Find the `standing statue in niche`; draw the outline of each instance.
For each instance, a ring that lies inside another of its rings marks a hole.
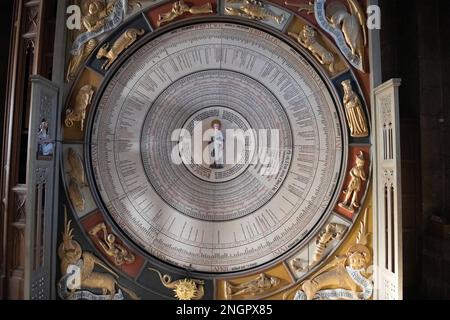
[[[209,143],[211,152],[210,155],[211,155],[210,168],[213,169],[223,169],[224,159],[223,155],[224,143],[224,138],[223,134],[221,130],[221,122],[218,120],[213,120],[211,125],[213,132],[211,139]]]
[[[366,118],[363,111],[361,101],[357,94],[353,90],[352,85],[350,80],[346,80],[342,82],[342,86],[344,90],[344,95],[343,102],[347,119],[348,125],[350,129],[351,136],[356,138],[367,137],[369,134]]]
[[[50,138],[48,131],[48,122],[44,119],[43,118],[39,127],[38,136],[38,156],[41,156],[48,157],[53,155],[53,143],[51,139]]]
[[[338,205],[354,214],[356,209],[360,207],[358,200],[358,194],[364,181],[367,180],[364,168],[365,162],[364,155],[362,151],[356,156],[356,164],[350,171],[350,175],[351,179],[346,190],[344,190],[345,198],[343,202]]]

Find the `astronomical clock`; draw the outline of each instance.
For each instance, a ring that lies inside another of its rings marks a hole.
[[[67,32],[64,83],[60,111],[54,122],[43,120],[44,128],[57,126],[60,137],[57,147],[41,157],[55,156],[59,175],[59,195],[54,287],[59,299],[169,299],[192,300],[210,299],[233,300],[277,299],[294,300],[331,299],[374,299],[372,230],[375,215],[372,204],[373,140],[371,106],[371,36],[366,24],[368,4],[364,1],[204,0],[159,1],[83,0],[73,3],[81,8],[79,28]],[[43,142],[39,150],[45,153],[50,147]]]

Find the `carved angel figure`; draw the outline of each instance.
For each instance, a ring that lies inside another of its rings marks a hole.
[[[82,13],[81,30],[77,30],[71,35],[73,40],[72,48],[66,75],[66,82],[73,81],[81,65],[94,50],[98,43],[98,37],[107,32],[115,28],[118,24],[122,22],[128,8],[141,7],[141,2],[150,0],[77,0],[73,3],[80,6]]]

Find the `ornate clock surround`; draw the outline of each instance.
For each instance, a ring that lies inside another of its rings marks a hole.
[[[342,161],[341,177],[335,189],[344,190],[349,179],[345,177],[354,164],[354,159],[359,151],[363,151],[366,162],[364,167],[369,181],[371,172],[370,160],[371,154],[369,138],[355,139],[346,134],[349,130],[346,123],[339,85],[344,80],[350,79],[365,108],[364,113],[368,117],[367,105],[363,88],[360,84],[365,75],[354,69],[337,53],[341,63],[347,65],[342,72],[332,75],[303,47],[295,42],[293,38],[288,36],[289,22],[282,31],[245,18],[228,17],[223,15],[194,16],[179,20],[158,28],[152,23],[151,18],[160,7],[159,3],[131,17],[98,45],[80,72],[72,86],[67,105],[71,104],[80,87],[90,82],[96,86],[94,98],[88,112],[85,130],[78,139],[74,129],[63,128],[70,133],[64,135],[63,172],[70,170],[66,160],[67,151],[72,145],[76,145],[85,165],[89,189],[95,189],[89,160],[91,127],[95,110],[109,81],[127,60],[144,45],[154,39],[173,30],[196,24],[212,22],[229,22],[261,30],[275,36],[292,47],[304,57],[326,83],[336,107],[340,109],[339,116],[341,120],[344,142],[349,148]],[[147,274],[149,267],[180,277],[187,276],[206,280],[210,293],[210,297],[225,298],[220,292],[225,284],[249,278],[259,273],[276,274],[281,280],[282,284],[278,289],[256,296],[260,298],[273,296],[295,285],[318,270],[347,237],[358,218],[359,210],[353,214],[345,214],[337,204],[342,198],[341,192],[336,192],[331,205],[336,208],[327,221],[322,217],[315,227],[309,231],[308,242],[315,243],[315,238],[332,218],[346,225],[346,235],[334,242],[332,248],[328,248],[318,263],[302,274],[296,275],[289,262],[300,255],[309,244],[292,248],[281,256],[256,268],[236,273],[208,273],[192,271],[184,271],[149,255],[126,236],[100,205],[100,210],[95,209],[85,213],[80,213],[71,202],[71,198],[68,193],[67,202],[86,237],[90,240],[99,256],[105,256],[95,239],[89,232],[92,226],[101,222],[106,223],[109,231],[117,236],[118,240],[137,256],[135,263],[140,265],[134,268],[123,266],[119,268],[123,275],[141,287],[164,294],[164,288],[156,289],[149,285],[149,279],[155,278]],[[146,33],[118,57],[111,68],[104,74],[98,70],[99,63],[94,55],[104,43],[111,42],[128,28],[138,26],[148,22]],[[284,6],[283,10],[290,14],[290,25],[307,22],[305,18],[296,15]],[[369,183],[364,183],[364,189],[358,194],[362,205],[369,188]],[[96,191],[90,191],[95,204],[102,203]],[[338,52],[329,39],[321,33],[324,40],[334,52]],[[70,182],[65,179],[66,188]],[[107,261],[111,262],[106,255]]]

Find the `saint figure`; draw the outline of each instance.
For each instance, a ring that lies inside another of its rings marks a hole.
[[[224,137],[221,130],[221,122],[218,120],[214,120],[211,124],[213,131],[210,142],[209,143],[211,152],[210,155],[211,155],[210,168],[215,169],[222,169],[224,162],[223,156],[224,142]]]

